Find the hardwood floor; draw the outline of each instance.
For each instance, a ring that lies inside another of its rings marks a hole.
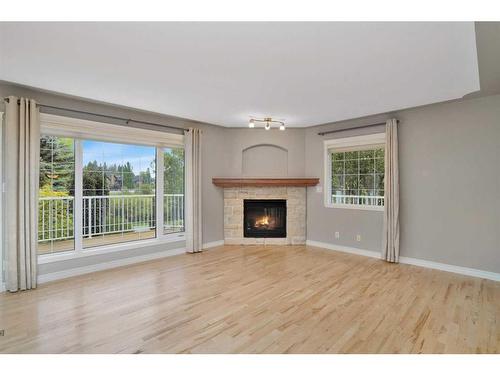
[[[7,293],[0,294],[0,330],[4,329],[4,336],[0,336],[0,352],[9,353],[498,353],[500,349],[500,283],[407,265],[393,265],[374,259],[304,246],[224,246],[198,254],[176,256],[45,284],[33,291],[13,294]]]

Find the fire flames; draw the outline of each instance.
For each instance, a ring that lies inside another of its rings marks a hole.
[[[268,227],[269,225],[269,217],[267,215],[260,218],[255,221],[255,226],[258,227]]]

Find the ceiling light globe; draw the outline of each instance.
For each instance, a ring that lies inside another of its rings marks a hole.
[[[270,130],[271,127],[269,123],[266,123],[265,128],[265,130]]]

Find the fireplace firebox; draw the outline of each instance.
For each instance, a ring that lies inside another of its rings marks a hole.
[[[286,238],[286,200],[276,199],[255,200],[245,199],[244,202],[244,237],[259,238]]]

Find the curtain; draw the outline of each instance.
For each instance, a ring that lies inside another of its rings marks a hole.
[[[398,154],[398,146],[397,123],[397,119],[391,119],[386,122],[385,168],[384,187],[385,196],[384,203],[384,221],[383,244],[383,250],[382,257],[387,261],[397,263],[399,260],[399,237],[400,233],[399,220],[399,177]]]
[[[6,285],[7,290],[12,292],[36,288],[37,282],[37,237],[38,179],[39,147],[40,135],[39,112],[35,101],[11,96],[6,104],[4,141],[5,149],[4,169],[5,193],[5,217]]]
[[[186,213],[185,217],[186,241],[186,251],[189,253],[202,252],[202,216],[201,207],[202,203],[201,186],[201,137],[202,133],[200,129],[190,128],[185,133],[186,177],[185,175],[186,193],[185,207]]]

